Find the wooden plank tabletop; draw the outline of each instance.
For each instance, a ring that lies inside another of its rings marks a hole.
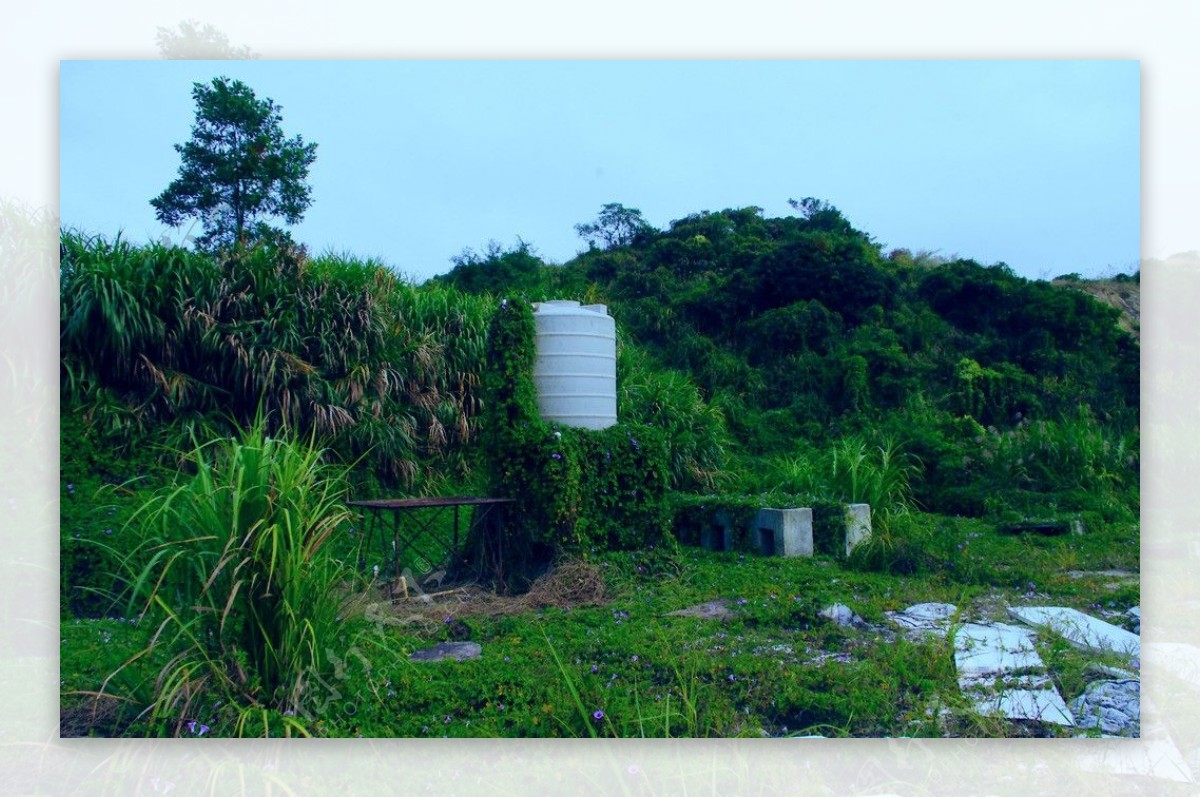
[[[468,505],[483,505],[507,503],[512,503],[514,499],[485,497],[416,497],[414,498],[394,498],[351,501],[347,502],[348,506],[360,507],[370,509],[394,509],[398,510],[434,507],[446,507]]]

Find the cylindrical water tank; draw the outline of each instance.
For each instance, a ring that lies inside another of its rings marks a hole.
[[[543,419],[574,427],[604,429],[617,423],[615,323],[604,305],[581,306],[577,301],[558,300],[535,303],[536,359],[533,375],[540,415]]]

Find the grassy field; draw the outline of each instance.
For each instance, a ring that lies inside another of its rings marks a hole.
[[[219,736],[253,733],[380,737],[618,736],[623,737],[757,737],[768,735],[979,737],[1072,736],[1079,730],[979,716],[957,690],[951,643],[942,637],[913,641],[875,629],[844,628],[819,617],[820,609],[840,601],[876,628],[890,627],[884,613],[922,602],[950,602],[959,608],[956,622],[1002,618],[1007,604],[1055,604],[1113,617],[1140,602],[1138,528],[1133,524],[1097,524],[1076,536],[1005,535],[985,521],[916,514],[903,528],[918,534],[934,565],[907,576],[864,572],[827,557],[787,559],[695,549],[602,554],[595,561],[562,563],[523,598],[500,598],[469,586],[442,585],[428,602],[415,595],[394,602],[379,590],[346,591],[335,631],[324,638],[331,669],[307,682],[303,700],[286,712],[233,706],[199,694],[175,717],[149,722],[144,697],[169,670],[166,654],[156,649],[122,669],[159,629],[113,618],[62,621],[63,734]],[[1086,665],[1108,659],[1077,651],[1052,635],[1041,635],[1038,650],[1067,701],[1083,691]],[[410,662],[411,653],[451,639],[481,644],[482,656],[474,661]],[[731,616],[722,620],[668,614],[717,598],[725,600]],[[1099,571],[1130,571],[1126,578]]]

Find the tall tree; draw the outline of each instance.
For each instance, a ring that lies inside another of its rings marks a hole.
[[[636,243],[641,239],[655,231],[643,218],[639,209],[626,207],[619,203],[606,203],[594,223],[575,224],[575,231],[593,247],[599,242],[604,249],[611,250]]]
[[[298,223],[311,202],[310,188],[306,181],[309,166],[315,161],[316,143],[306,144],[300,136],[285,140],[281,127],[280,107],[269,98],[260,101],[243,82],[219,76],[208,85],[195,83],[192,91],[197,108],[190,141],[174,147],[183,159],[178,176],[160,195],[150,201],[160,221],[174,227],[191,217],[202,220],[206,233],[195,242],[200,249],[215,250],[252,242],[274,230],[264,221],[278,215],[289,225]]]

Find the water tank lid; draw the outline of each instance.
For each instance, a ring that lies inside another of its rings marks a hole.
[[[582,306],[579,301],[571,300],[549,300],[547,301],[534,303],[535,314],[545,313],[549,314],[562,313],[573,315],[578,315],[581,311],[603,315],[607,315],[607,305],[597,304]]]

